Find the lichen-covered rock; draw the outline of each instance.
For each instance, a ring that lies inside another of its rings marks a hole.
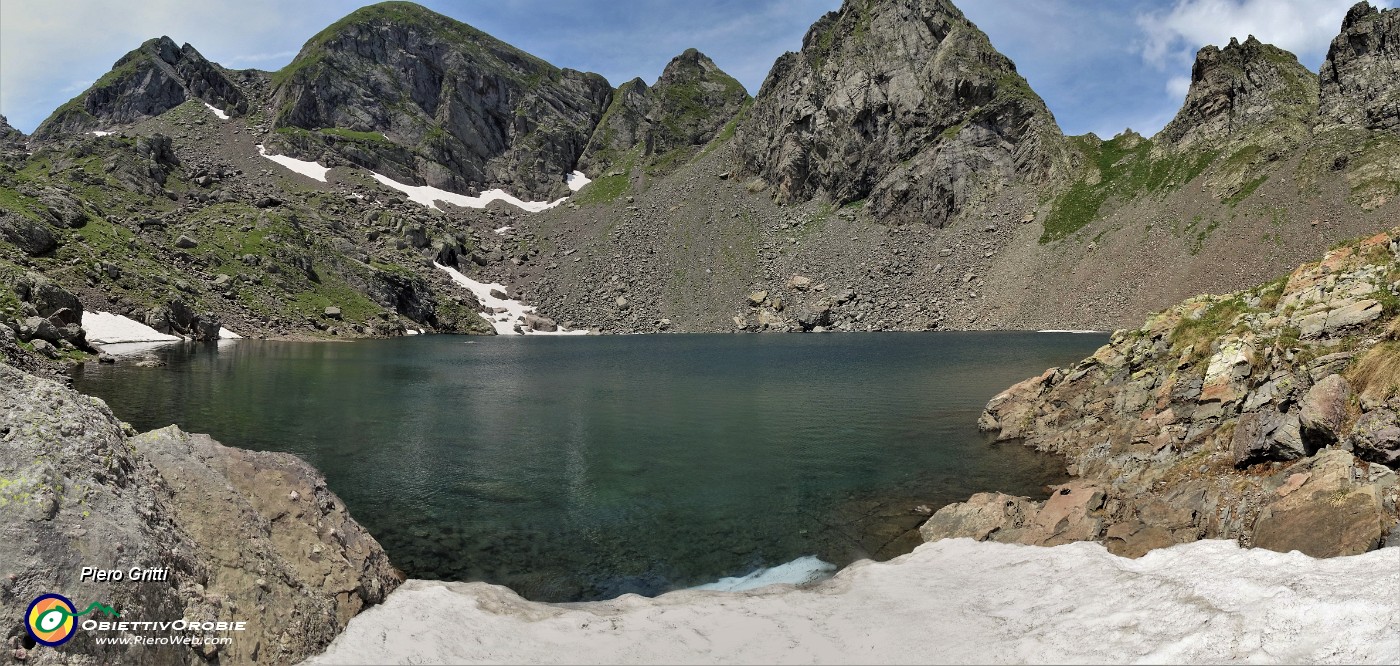
[[[1400,467],[1400,398],[1392,354],[1395,323],[1379,304],[1400,298],[1400,232],[1399,228],[1338,247],[1318,262],[1302,265],[1284,280],[1230,296],[1193,298],[1150,318],[1140,329],[1119,331],[1091,357],[1067,369],[1051,369],[992,398],[978,423],[982,429],[1066,457],[1077,480],[1069,497],[1054,494],[1043,505],[1021,498],[983,497],[940,509],[922,532],[926,539],[960,536],[1025,543],[1052,543],[1068,539],[1104,541],[1115,553],[1137,556],[1153,548],[1204,538],[1234,538],[1244,544],[1324,556],[1358,553],[1383,544],[1400,519],[1400,492],[1392,468]],[[1303,323],[1320,312],[1330,322],[1331,314],[1363,302],[1378,304],[1377,317],[1347,318],[1346,326],[1319,326],[1311,338],[1304,335]]]
[[[133,437],[102,402],[0,364],[0,616],[7,619],[0,632],[9,650],[24,650],[27,664],[140,663],[144,664],[291,663],[321,651],[357,611],[381,599],[400,582],[377,543],[354,522],[314,469],[289,455],[250,452],[221,446],[204,436],[186,434],[173,427]],[[21,620],[30,601],[44,593],[63,593],[82,609],[92,602],[106,603],[127,621],[247,621],[246,631],[228,633],[234,641],[222,646],[155,645],[98,645],[96,631],[78,629],[73,639],[57,649],[34,645]],[[80,578],[84,567],[129,571],[132,567],[168,572],[163,580],[109,582]]]

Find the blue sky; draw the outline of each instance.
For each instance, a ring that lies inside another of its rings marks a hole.
[[[953,0],[1011,58],[1048,105],[1068,134],[1095,132],[1108,137],[1128,126],[1150,135],[1171,119],[1184,97],[1194,53],[1201,46],[1251,34],[1297,53],[1304,65],[1316,72],[1351,0]],[[30,131],[52,111],[106,72],[117,58],[146,39],[164,34],[180,43],[189,42],[207,57],[228,67],[276,69],[290,61],[307,37],[366,2],[343,0],[209,2],[194,0],[5,0],[0,3],[0,113],[21,130]],[[774,59],[784,51],[798,49],[806,29],[825,12],[838,8],[840,0],[573,0],[508,0],[476,1],[426,0],[422,4],[472,25],[560,66],[601,73],[615,86],[637,75],[653,82],[670,58],[689,47],[698,47],[755,94]]]

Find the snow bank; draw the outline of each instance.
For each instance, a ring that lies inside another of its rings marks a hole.
[[[588,184],[592,182],[583,172],[577,170],[566,175],[566,183],[570,190],[576,192]]]
[[[234,340],[243,339],[243,336],[227,329],[221,327],[219,333],[219,340]]]
[[[86,312],[82,314],[81,326],[85,329],[87,342],[98,345],[143,342],[167,342],[184,341],[182,337],[162,333],[141,323],[123,316],[102,312]]]
[[[488,190],[475,197],[456,193],[429,186],[414,186],[401,183],[381,174],[372,172],[372,176],[381,183],[406,194],[410,200],[431,208],[437,208],[436,202],[441,201],[466,208],[485,208],[491,201],[503,201],[529,212],[539,212],[562,204],[568,198],[562,198],[552,202],[536,202],[524,201],[499,189]]]
[[[222,110],[206,102],[204,105],[217,116],[220,120],[226,120],[230,119],[230,116]]]
[[[326,175],[331,168],[324,167],[315,162],[300,160],[286,156],[268,154],[263,144],[258,144],[257,148],[261,156],[274,162],[290,170],[322,182],[327,182]]]
[[[112,135],[115,132],[107,131],[103,131],[96,130],[89,132],[98,137],[103,137]]]
[[[507,225],[493,230],[493,232],[499,235],[503,235],[513,230],[513,226]]]
[[[482,583],[407,582],[383,603],[360,614],[314,663],[927,663],[1122,662],[1397,663],[1400,659],[1400,549],[1391,548],[1351,557],[1316,560],[1301,554],[1242,549],[1230,541],[1203,541],[1155,551],[1136,561],[1112,556],[1099,544],[1079,543],[1047,548],[956,539],[924,544],[910,554],[885,563],[861,562],[810,588],[774,587],[740,593],[681,591],[650,599],[629,595],[607,602],[553,605],[525,601],[506,588]]]
[[[742,577],[723,578],[716,582],[698,586],[689,589],[732,592],[751,590],[775,584],[808,585],[831,577],[838,567],[813,556],[805,556],[790,562],[770,568],[763,568]]]
[[[434,262],[434,266],[448,274],[455,283],[470,290],[485,309],[481,316],[492,324],[498,334],[505,335],[516,335],[515,326],[523,321],[525,315],[535,313],[535,308],[513,299],[501,299],[490,295],[492,290],[508,293],[505,286],[494,283],[482,283],[467,277],[456,269]],[[585,330],[569,331],[560,326],[558,331],[552,332],[536,331],[525,328],[529,335],[585,335],[589,332]],[[494,311],[499,308],[505,310],[499,314]]]

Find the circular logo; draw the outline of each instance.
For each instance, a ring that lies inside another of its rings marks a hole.
[[[71,601],[62,595],[49,593],[37,597],[30,605],[26,614],[26,628],[37,643],[48,646],[59,646],[71,639],[74,633],[76,611]]]

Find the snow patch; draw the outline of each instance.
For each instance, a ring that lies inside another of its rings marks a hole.
[[[261,156],[274,162],[292,171],[322,182],[327,182],[326,175],[331,168],[323,167],[316,162],[300,160],[288,156],[268,154],[263,144],[258,144],[257,148]]]
[[[592,182],[583,172],[576,170],[565,176],[567,186],[571,191],[576,192]]]
[[[838,567],[813,556],[805,556],[783,564],[769,568],[762,568],[744,576],[723,578],[716,582],[697,586],[689,589],[731,592],[746,591],[777,584],[806,585],[830,578]]]
[[[409,199],[424,206],[436,209],[436,202],[440,201],[466,208],[485,208],[491,201],[503,201],[528,212],[539,212],[562,204],[568,198],[562,198],[552,202],[540,202],[524,201],[500,189],[489,190],[476,197],[456,193],[429,186],[414,186],[401,183],[381,174],[372,172],[372,176],[381,183],[406,194]]]
[[[220,340],[237,340],[242,339],[244,337],[226,328],[221,327],[218,336]]]
[[[650,599],[629,595],[610,601],[559,605],[528,602],[503,586],[412,580],[352,620],[324,653],[305,663],[914,663],[1400,663],[1400,605],[1400,549],[1388,548],[1356,556],[1326,559],[1240,547],[1232,541],[1202,541],[1156,550],[1137,560],[1118,558],[1096,543],[1077,543],[1049,548],[954,539],[922,544],[912,553],[887,562],[859,561],[813,587],[728,593],[685,589]]]
[[[104,312],[89,312],[85,311],[82,316],[81,325],[86,332],[86,340],[92,344],[101,345],[142,342],[173,342],[184,341],[182,337],[162,333],[142,323],[123,316]]]
[[[499,335],[516,335],[515,326],[519,323],[528,335],[588,335],[588,330],[567,330],[562,326],[555,332],[534,331],[522,325],[526,314],[535,314],[535,308],[513,299],[503,299],[490,295],[493,290],[503,293],[508,293],[505,286],[495,283],[482,283],[469,278],[456,269],[434,262],[434,266],[448,274],[455,283],[471,291],[486,311],[479,314],[490,323]],[[504,311],[498,313],[497,308]]]
[[[221,120],[226,120],[230,119],[230,116],[222,110],[206,102],[203,104]]]
[[[96,130],[89,132],[98,137],[103,137],[112,135],[115,132],[107,131],[101,131]]]
[[[503,235],[513,230],[512,226],[507,225],[496,229],[493,232],[499,235]]]

